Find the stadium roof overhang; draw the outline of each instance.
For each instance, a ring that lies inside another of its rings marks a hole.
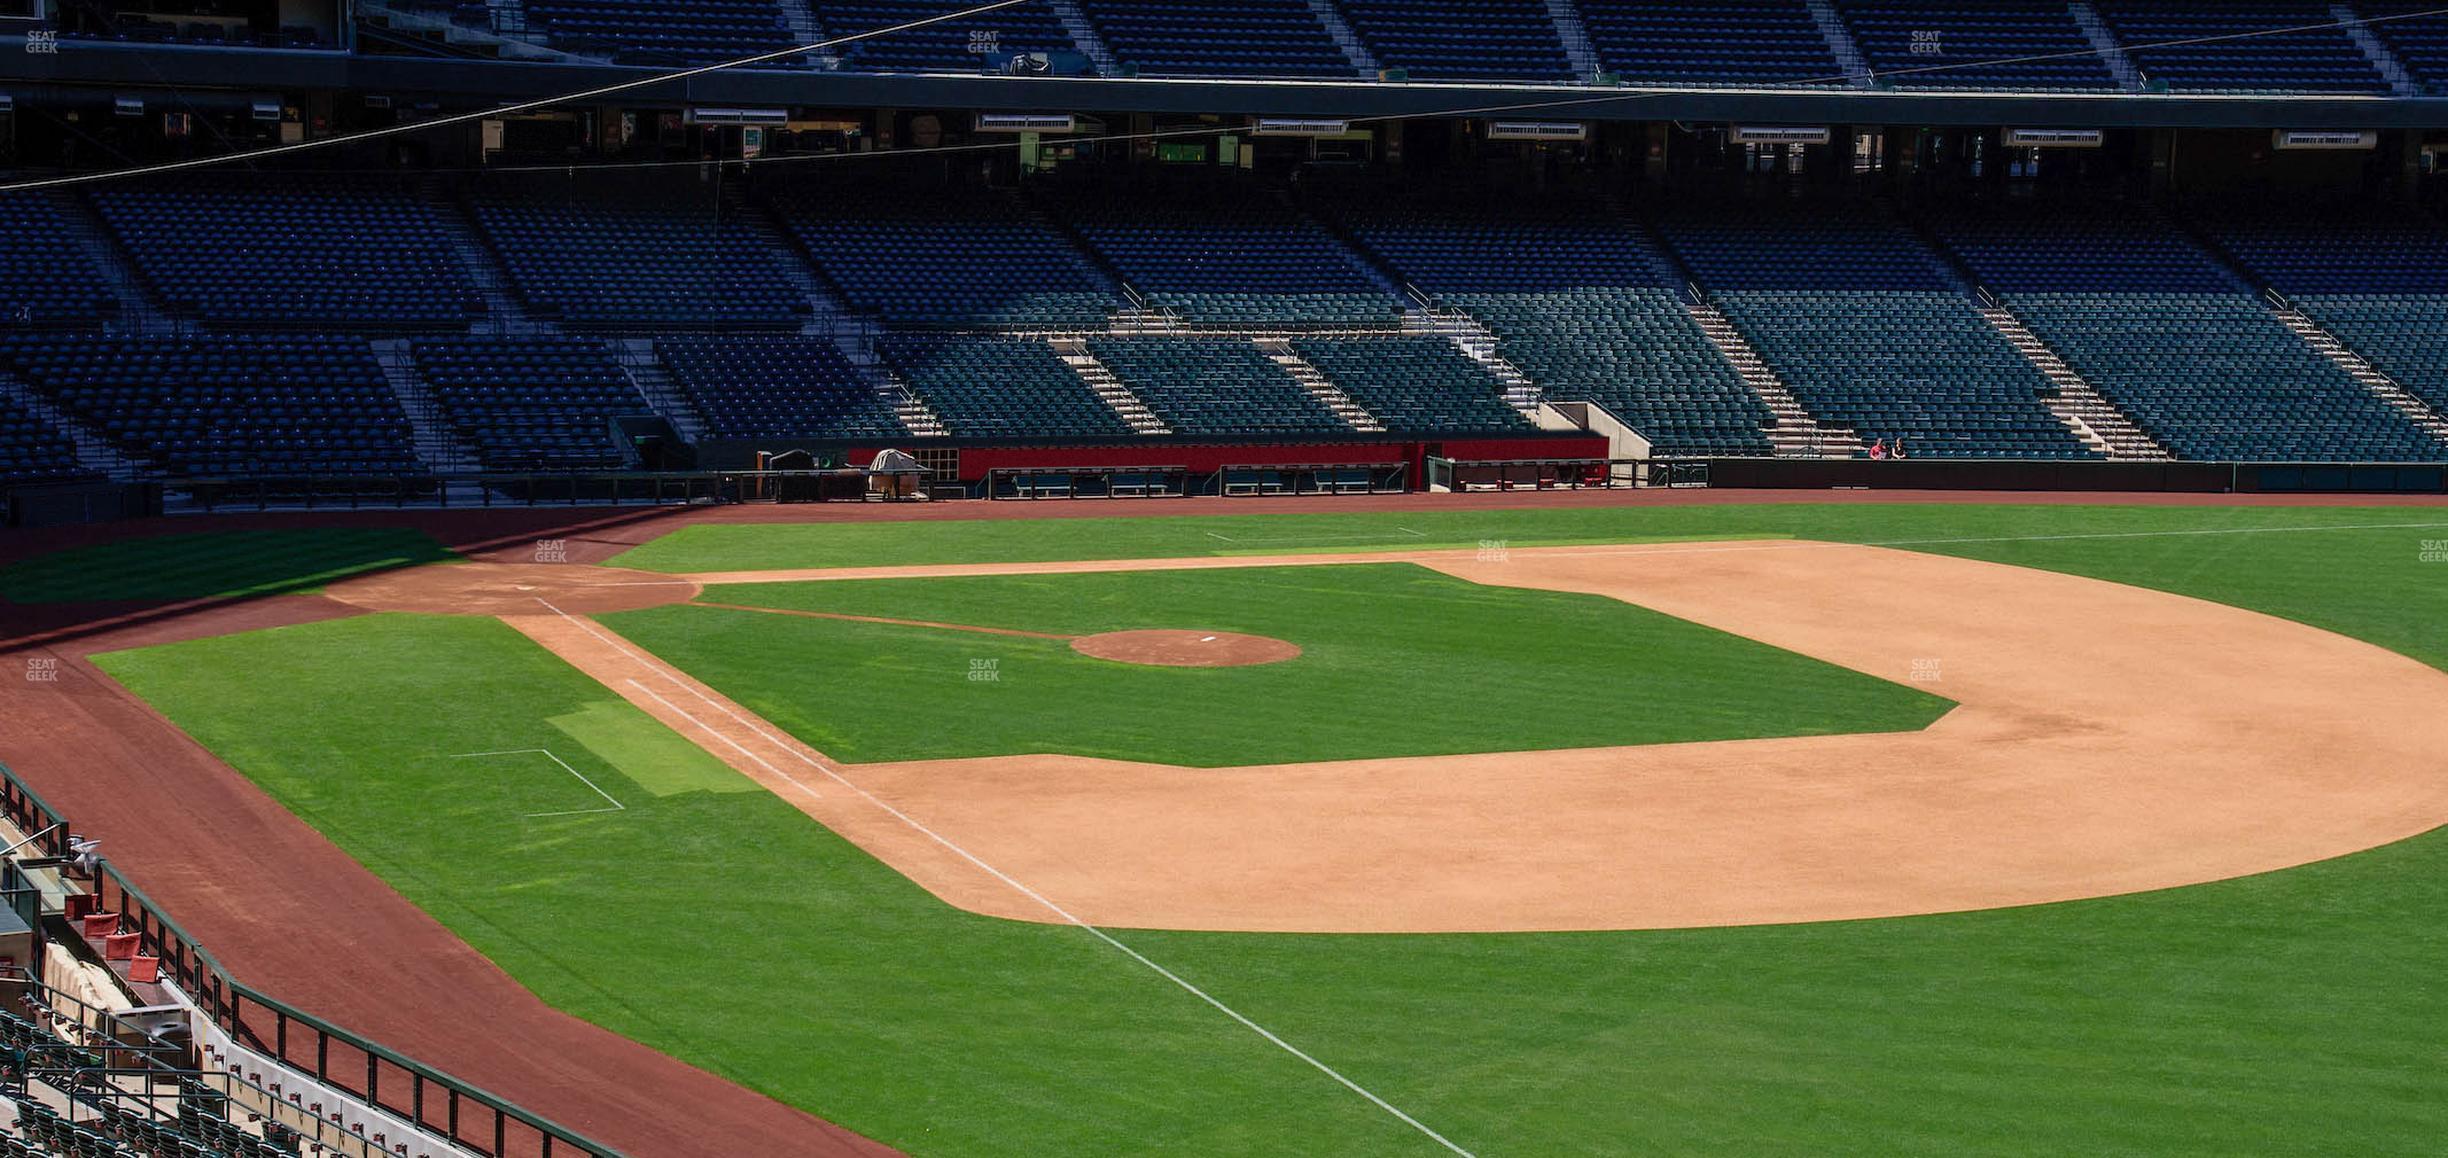
[[[2019,125],[2112,128],[2448,128],[2448,99],[2224,94],[2069,94],[1808,89],[1666,89],[1353,82],[911,75],[739,70],[637,89],[613,99],[620,104],[743,104],[806,107],[1365,117],[1531,117],[1540,119],[1886,125]],[[212,90],[351,91],[456,105],[532,99],[635,80],[656,70],[592,64],[527,63],[310,52],[249,52],[80,44],[56,56],[16,55],[6,60],[0,91],[58,93],[61,86]]]

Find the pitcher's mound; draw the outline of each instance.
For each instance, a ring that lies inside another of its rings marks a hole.
[[[1301,648],[1286,641],[1254,635],[1176,630],[1136,630],[1083,636],[1072,641],[1072,648],[1084,655],[1114,661],[1161,666],[1192,667],[1248,666],[1286,661],[1302,655]]]
[[[331,584],[324,592],[329,598],[372,610],[475,615],[591,614],[640,609],[685,601],[698,595],[698,584],[679,577],[617,568],[568,564],[510,564],[473,562],[422,566],[372,574]]]

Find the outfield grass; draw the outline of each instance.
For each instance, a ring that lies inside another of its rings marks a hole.
[[[188,533],[118,540],[55,552],[0,567],[0,599],[21,604],[95,600],[161,600],[307,593],[350,575],[402,566],[453,561],[459,558],[420,530],[393,528],[322,528]]]
[[[1960,915],[1746,929],[1478,936],[1319,936],[1120,932],[1126,942],[1479,1154],[2436,1154],[2448,1118],[2448,831],[2273,875],[2120,898]],[[603,692],[499,626],[467,621],[377,616],[119,654],[104,665],[555,1004],[919,1154],[1437,1154],[1422,1137],[1081,931],[980,918],[946,907],[780,803],[709,767],[653,796],[654,773],[563,744],[560,719],[649,728]],[[2335,628],[2448,669],[2448,563],[2421,562],[2429,528],[2167,535],[2239,527],[2448,522],[2423,510],[1914,509],[1842,507],[1846,538],[1931,538],[1932,529],[2165,536],[1960,543],[1925,547],[2198,594]],[[565,799],[549,778],[493,784],[434,758],[434,753],[549,745],[635,806],[625,813],[536,821],[515,814]],[[1012,524],[1067,550],[1127,547],[1066,522]],[[1755,534],[1791,507],[1646,513],[1728,520]],[[943,524],[907,524],[906,555],[943,549]],[[704,879],[754,903],[707,905]],[[323,699],[339,672],[357,694]]]
[[[1200,767],[1922,729],[1951,705],[1923,692],[1608,598],[1483,586],[1406,564],[721,586],[705,592],[707,602],[922,620],[1075,635],[1152,627],[1238,632],[1290,640],[1305,649],[1297,660],[1260,666],[1196,669],[1125,664],[1079,655],[1063,641],[678,605],[603,617],[609,626],[833,757],[854,763],[1052,752]]]
[[[675,573],[838,567],[1188,557],[1464,548],[1497,541],[1514,547],[1702,539],[1791,538],[1946,547],[1949,539],[2375,524],[2426,524],[2431,538],[2448,538],[2448,508],[2260,507],[2110,507],[2015,504],[1778,504],[1512,509],[1466,509],[1369,513],[754,525],[708,524],[688,526],[621,554],[612,564]]]

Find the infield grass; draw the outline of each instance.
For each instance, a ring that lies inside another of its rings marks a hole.
[[[1153,627],[1238,632],[1291,640],[1305,651],[1289,662],[1244,667],[1171,669],[1081,656],[1064,641],[682,605],[603,616],[605,624],[836,759],[856,762],[1054,753],[1203,767],[1920,729],[1951,705],[1917,690],[1605,597],[1484,586],[1407,564],[726,585],[706,591],[705,602],[1082,635]]]
[[[2437,1154],[2448,1117],[2448,832],[2279,873],[2141,895],[1971,914],[1759,928],[1584,934],[1353,936],[1119,932],[1125,942],[1479,1154]],[[917,1154],[1436,1154],[1433,1143],[1080,930],[980,918],[945,906],[784,805],[712,767],[681,775],[597,755],[553,721],[625,717],[627,707],[497,624],[374,616],[123,653],[102,664],[553,1003]],[[2448,563],[2424,561],[2448,516],[2423,509],[1833,508],[1842,526],[1791,507],[1626,512],[1626,534],[1669,524],[1879,540],[1991,537],[1922,547],[2197,594],[2339,630],[2448,669]],[[697,567],[803,566],[836,550],[835,531],[872,535],[857,553],[920,561],[959,542],[952,523],[789,530],[770,548],[730,534],[664,549]],[[632,805],[627,812],[538,821],[519,814],[570,797],[544,773],[479,784],[435,753],[550,745]],[[1018,549],[1117,556],[1170,532],[1137,520],[977,524],[980,557]],[[2382,529],[2199,534],[2328,522]],[[1464,545],[1513,520],[1470,515]],[[706,879],[753,903],[706,905]],[[2044,532],[2119,538],[1998,539]]]

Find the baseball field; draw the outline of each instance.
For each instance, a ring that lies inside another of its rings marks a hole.
[[[2448,1122],[2448,507],[1841,503],[1407,509],[835,523],[687,519],[457,552],[419,528],[379,523],[217,531],[208,522],[30,556],[0,569],[9,605],[251,606],[247,621],[139,646],[65,644],[548,1005],[910,1154],[2435,1153]]]

